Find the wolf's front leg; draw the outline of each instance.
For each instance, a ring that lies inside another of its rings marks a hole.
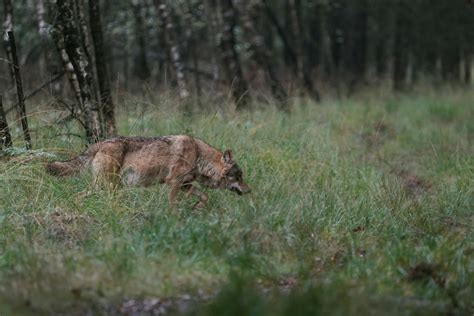
[[[177,202],[177,195],[180,189],[180,184],[178,183],[172,182],[174,183],[170,183],[170,185],[171,189],[170,189],[168,197],[169,197],[169,202],[172,209],[176,210],[177,208],[178,203]]]
[[[201,209],[205,207],[208,201],[208,194],[204,192],[199,191],[197,188],[192,185],[189,185],[189,188],[186,195],[187,196],[193,195],[199,197],[199,201],[192,207],[196,209]]]

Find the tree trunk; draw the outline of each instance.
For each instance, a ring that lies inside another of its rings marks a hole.
[[[5,36],[7,33],[13,31],[13,8],[11,0],[3,0],[4,4],[4,18],[3,29]],[[11,48],[9,44],[8,39],[4,36],[3,44],[7,59],[10,61],[12,60],[12,55]],[[15,83],[14,74],[14,68],[12,64],[8,63],[9,72],[10,74],[11,82],[14,86]]]
[[[222,57],[223,65],[226,72],[228,81],[231,83],[231,88],[234,101],[237,105],[237,109],[241,109],[247,107],[249,102],[248,88],[245,80],[243,74],[238,53],[236,49],[235,29],[237,25],[237,19],[235,9],[231,0],[224,0],[221,2],[222,18],[223,18],[222,25],[222,36],[220,46]]]
[[[154,0],[153,2],[156,12],[158,16],[158,34],[159,54],[160,58],[159,63],[159,75],[158,75],[161,80],[165,82],[167,78],[168,73],[168,66],[170,58],[169,53],[168,43],[167,36],[167,30],[166,19],[162,19],[162,12],[160,11],[160,7],[162,3],[162,0]]]
[[[292,45],[295,49],[296,56],[295,65],[295,72],[298,84],[302,85],[304,81],[303,74],[303,57],[302,59],[303,51],[303,40],[304,34],[302,34],[302,30],[300,27],[300,20],[301,16],[300,7],[300,1],[296,0],[286,0],[286,4],[285,8],[286,16],[285,20],[286,28],[289,32],[289,36],[293,39],[293,45]]]
[[[57,63],[57,57],[55,54],[54,42],[50,40],[49,27],[47,21],[47,14],[44,0],[34,0],[35,15],[38,34],[41,39],[41,50],[39,58],[38,56],[39,72],[39,77],[44,78],[50,77],[62,72],[64,72],[60,70],[61,65]],[[53,94],[60,91],[63,84],[59,83],[54,86],[54,90]]]
[[[407,23],[406,12],[404,7],[403,0],[399,0],[396,4],[395,13],[395,22],[394,49],[393,56],[394,60],[393,71],[393,85],[395,90],[402,90],[405,88],[405,84],[407,72],[408,58],[408,54],[407,52],[408,48],[407,31],[406,33]]]
[[[7,121],[5,112],[3,106],[3,97],[4,96],[0,95],[0,151],[3,147],[3,146],[7,147],[11,147],[12,145],[12,141]]]
[[[196,71],[193,72],[194,86],[194,93],[195,91],[194,101],[195,105],[200,106],[201,102],[202,90],[200,76],[198,72],[200,65],[199,61],[200,53],[200,37],[202,30],[200,29],[196,29],[192,27],[188,27],[188,28],[185,32],[188,36],[189,47],[188,50],[193,67]],[[190,11],[197,12],[196,19],[200,20],[205,19],[205,11],[200,8],[202,4],[198,2],[190,7]],[[184,18],[184,25],[193,25],[193,18],[188,16]]]
[[[20,68],[18,60],[14,35],[12,31],[7,33],[7,34],[10,47],[11,51],[11,55],[12,59],[10,61],[14,67],[14,76],[17,89],[18,101],[18,115],[20,119],[24,136],[25,143],[27,149],[31,149],[31,140],[27,120],[24,95],[23,90]]]
[[[352,60],[352,70],[357,80],[364,80],[366,68],[367,41],[368,21],[367,4],[367,0],[360,0],[357,5],[356,12],[354,17],[355,21],[354,26],[354,36]]]
[[[72,0],[74,3],[77,23],[79,31],[81,45],[86,56],[87,60],[92,61],[91,51],[91,47],[89,35],[85,13],[84,0]]]
[[[115,118],[115,113],[111,92],[109,74],[108,76],[107,62],[105,54],[104,42],[102,26],[99,0],[89,0],[90,27],[91,31],[94,48],[95,58],[95,63],[97,74],[100,98],[103,119],[105,127],[105,136],[108,137],[116,136],[117,132]]]
[[[35,0],[35,10],[37,21],[38,30],[40,35],[44,37],[48,37],[48,26],[46,22],[46,12],[44,2],[44,0]]]
[[[343,17],[343,12],[342,7],[341,0],[331,0],[329,4],[328,31],[330,39],[330,45],[332,64],[334,65],[336,76],[339,76],[342,71],[343,64],[342,61],[342,57],[344,49],[345,37],[342,25]],[[337,78],[338,81],[341,78]]]
[[[307,60],[307,63],[310,70],[317,68],[322,65],[322,53],[324,45],[323,37],[322,33],[323,27],[322,28],[323,14],[323,9],[324,5],[321,3],[314,4],[314,9],[310,12],[308,20],[309,27],[308,28],[311,35],[307,42],[307,46],[305,52],[305,60]]]
[[[367,41],[368,23],[367,0],[358,0],[351,3],[349,13],[348,20],[349,26],[347,32],[348,43],[346,50],[346,62],[348,73],[348,94],[352,94],[355,90],[365,83],[366,66],[367,58]]]
[[[81,93],[79,83],[73,66],[66,51],[65,46],[65,42],[64,35],[59,29],[57,24],[56,28],[52,31],[54,43],[58,52],[62,65],[74,94],[79,107],[82,112],[83,108]]]
[[[286,110],[287,108],[287,94],[283,87],[279,81],[274,69],[274,67],[271,63],[272,59],[272,55],[270,51],[265,48],[265,43],[264,38],[261,33],[257,29],[257,23],[261,15],[261,2],[250,1],[242,6],[240,12],[239,11],[242,21],[242,27],[247,37],[250,44],[250,53],[256,64],[263,69],[267,80],[269,81],[272,93],[275,98],[279,103],[279,108]]]
[[[211,39],[208,44],[208,49],[210,54],[212,69],[212,80],[211,93],[214,93],[218,91],[219,87],[220,72],[219,53],[215,48],[218,47],[218,18],[216,17],[217,9],[217,4],[216,0],[207,0],[206,3],[206,17],[209,22],[207,25],[206,32],[210,35]]]
[[[140,5],[139,0],[134,0],[131,4],[134,18],[135,20],[135,27],[134,29],[135,33],[135,37],[137,41],[138,47],[138,53],[135,58],[134,69],[135,74],[139,79],[143,80],[147,80],[150,76],[151,72],[148,64],[147,55],[146,35],[144,22],[141,10],[142,10],[142,6]]]
[[[386,43],[385,39],[383,39],[379,38],[376,42],[375,53],[375,65],[377,77],[379,78],[383,77],[386,73],[387,69],[387,60],[386,47]]]
[[[166,25],[167,43],[170,49],[169,54],[176,76],[176,80],[178,87],[179,97],[182,99],[186,99],[189,95],[185,78],[184,71],[184,66],[181,57],[180,47],[179,46],[175,27],[173,21],[174,12],[172,7],[171,7],[165,3],[158,3],[162,1],[155,1],[155,5],[158,5],[158,9],[161,21]]]
[[[310,72],[309,74],[310,69],[304,59],[304,54],[306,43],[304,25],[302,14],[301,0],[289,0],[290,6],[292,31],[295,42],[296,50],[296,72],[297,80],[300,86],[304,87],[310,97],[316,101],[320,101],[320,95],[318,91],[314,86],[312,80]]]
[[[92,98],[92,77],[90,69],[90,63],[85,54],[82,47],[78,31],[75,26],[72,8],[69,0],[57,0],[56,4],[58,9],[57,24],[58,32],[63,34],[64,40],[65,50],[74,69],[78,82],[82,104],[84,112],[84,122],[86,126],[86,137],[89,143],[99,141],[102,137],[102,125],[100,121],[100,114],[96,103]]]
[[[292,5],[293,5],[292,0],[285,0],[283,10],[283,21],[284,29],[291,46],[294,49],[295,57],[294,59],[289,55],[287,51],[285,51],[284,58],[286,65],[292,67],[295,73],[299,72],[298,71],[298,52],[299,54],[298,48],[295,44],[296,41],[295,36],[296,27],[295,29],[294,11]]]
[[[268,18],[275,28],[284,46],[284,52],[285,60],[291,61],[291,65],[296,63],[296,54],[292,47],[292,46],[284,29],[279,22],[277,17],[271,8],[268,0],[263,0],[264,5],[266,14]]]
[[[199,68],[198,44],[198,42],[196,38],[194,38],[192,42],[192,55],[193,67],[196,71],[194,73],[194,80],[196,96],[198,105],[200,105],[200,100],[202,95],[202,91],[200,77],[199,72],[198,74]]]
[[[91,84],[91,91],[93,99],[96,102],[99,109],[99,115],[102,115],[102,112],[100,108],[98,87],[96,85],[98,78],[94,67],[95,63],[95,55],[92,54],[91,41],[88,28],[88,24],[90,25],[90,22],[88,23],[87,18],[85,14],[86,11],[84,1],[86,0],[72,0],[74,4],[75,9],[75,13],[76,25],[78,25],[79,34],[80,42],[86,58],[90,65],[89,69],[92,77]]]
[[[466,50],[465,52],[464,59],[464,83],[467,84],[467,85],[471,83],[472,77],[472,54],[470,50]]]
[[[442,60],[442,75],[443,79],[447,82],[455,83],[459,83],[460,79],[460,71],[461,57],[460,50],[457,43],[451,43],[450,47],[446,47],[443,51]]]

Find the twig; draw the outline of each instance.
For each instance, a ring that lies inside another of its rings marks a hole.
[[[63,101],[62,99],[58,99],[57,102],[62,104],[70,113],[70,117],[77,120],[83,128],[86,128],[85,122],[77,115],[74,109],[76,108],[76,107],[72,105],[72,106]]]
[[[47,86],[52,83],[59,79],[64,75],[64,71],[62,71],[42,84],[38,87],[24,96],[24,100],[34,96],[42,90]],[[11,111],[16,107],[18,106],[18,104],[17,102],[14,106],[8,109],[7,109],[5,113],[7,114]]]

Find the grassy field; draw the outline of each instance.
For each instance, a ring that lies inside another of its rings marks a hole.
[[[228,191],[210,191],[210,204],[206,210],[192,211],[192,201],[184,200],[177,211],[169,209],[166,186],[146,188],[122,188],[115,192],[104,190],[84,198],[80,193],[91,188],[90,175],[64,179],[54,178],[44,173],[43,162],[48,160],[72,156],[84,148],[81,138],[57,135],[76,131],[74,123],[49,124],[61,114],[41,107],[31,117],[36,153],[0,159],[0,315],[96,312],[100,314],[122,312],[132,314],[133,305],[145,312],[147,304],[164,305],[177,299],[207,302],[191,310],[191,314],[268,315],[329,313],[334,314],[473,314],[474,307],[474,93],[461,91],[418,96],[414,95],[385,98],[361,97],[354,99],[296,106],[290,115],[270,109],[238,114],[222,111],[186,116],[171,110],[172,104],[158,100],[144,102],[130,98],[124,99],[131,111],[122,105],[118,112],[120,134],[149,136],[187,133],[203,139],[220,149],[232,148],[253,191],[251,195],[240,197]]]

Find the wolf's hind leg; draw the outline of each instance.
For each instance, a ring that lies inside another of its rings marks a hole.
[[[102,154],[97,154],[92,163],[92,167],[94,179],[94,189],[98,190],[102,183],[108,189],[113,191],[119,186],[120,182],[120,178],[119,173],[120,169],[120,165],[117,159],[110,155]]]

